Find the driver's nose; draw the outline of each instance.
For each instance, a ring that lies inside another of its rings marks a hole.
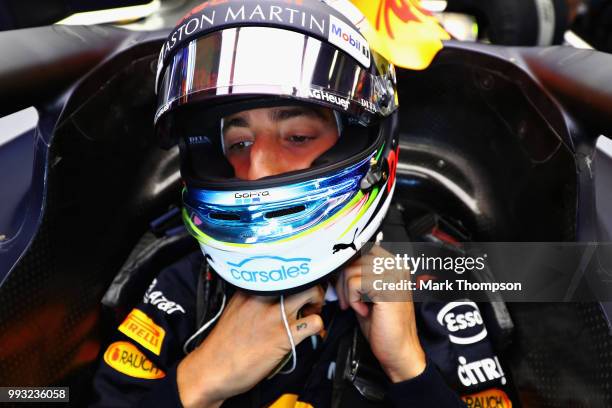
[[[265,134],[256,136],[253,144],[250,149],[250,157],[248,175],[248,180],[256,180],[265,177],[281,174],[290,170],[285,168],[285,162],[281,154],[275,135]]]

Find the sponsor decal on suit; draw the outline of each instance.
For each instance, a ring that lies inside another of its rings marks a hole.
[[[505,392],[499,389],[494,388],[474,394],[466,395],[461,397],[468,408],[512,408],[512,403],[511,401]]]
[[[125,319],[119,327],[119,331],[123,333],[127,336],[155,354],[160,355],[162,345],[165,335],[165,330],[157,324],[143,312],[138,309],[133,309],[129,315]]]
[[[184,308],[179,304],[175,302],[170,300],[164,296],[163,292],[158,290],[157,291],[153,290],[157,283],[157,279],[154,279],[148,289],[143,298],[143,302],[146,304],[150,304],[154,306],[161,311],[165,312],[166,314],[171,315],[177,312],[184,314],[186,313]]]
[[[294,394],[288,394],[290,393],[282,395],[268,407],[271,408],[314,408],[310,403],[304,402],[298,400],[298,395]]]
[[[120,372],[131,377],[146,379],[159,379],[165,377],[165,373],[160,369],[151,361],[134,345],[128,342],[122,341],[111,343],[104,354],[104,360],[107,365]]]
[[[498,357],[487,358],[471,362],[468,362],[466,358],[462,356],[459,356],[459,365],[457,369],[458,378],[463,385],[467,387],[477,385],[491,381],[500,380],[501,384],[505,385],[507,381],[504,373],[501,367]]]
[[[438,323],[447,329],[449,340],[453,343],[462,345],[466,345],[476,343],[484,339],[488,334],[478,307],[475,302],[467,301],[459,301],[457,302],[450,302],[443,307],[437,314],[437,319]]]

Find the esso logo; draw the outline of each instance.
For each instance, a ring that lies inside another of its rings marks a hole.
[[[454,343],[463,345],[475,343],[482,340],[488,335],[479,309],[475,302],[463,301],[461,302],[451,302],[445,305],[437,314],[437,320],[439,324],[446,328],[449,333],[449,340]]]
[[[448,330],[451,332],[456,332],[477,325],[482,325],[483,321],[479,311],[475,310],[457,314],[450,312],[444,316],[444,321]]]

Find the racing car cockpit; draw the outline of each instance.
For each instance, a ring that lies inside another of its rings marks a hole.
[[[197,248],[197,242],[187,235],[179,216],[181,184],[177,149],[162,150],[153,138],[155,63],[166,31],[129,31],[112,27],[51,27],[29,29],[27,38],[17,31],[0,35],[0,47],[5,51],[11,42],[21,46],[10,50],[14,67],[0,63],[0,88],[5,96],[0,112],[4,117],[33,105],[32,124],[14,137],[0,142],[0,168],[3,172],[0,235],[0,382],[4,385],[34,386],[69,385],[72,405],[80,406],[88,400],[94,366],[112,331],[141,296],[158,270]],[[426,71],[398,70],[401,139],[394,206],[400,210],[412,240],[427,240],[432,228],[449,228],[476,242],[561,242],[610,240],[612,228],[606,192],[612,184],[609,159],[597,151],[597,137],[612,126],[609,117],[612,95],[574,78],[572,85],[559,61],[589,60],[590,66],[610,66],[612,57],[603,54],[589,55],[561,48],[508,48],[448,41]],[[509,362],[523,406],[611,406],[612,335],[606,302],[573,303],[573,291],[563,303],[505,303],[495,298],[490,309],[498,352]],[[581,102],[594,94],[606,101],[586,110]],[[35,45],[39,40],[63,51],[46,53]],[[574,292],[588,291],[588,282],[577,281]],[[30,176],[21,181],[7,177],[20,172]]]

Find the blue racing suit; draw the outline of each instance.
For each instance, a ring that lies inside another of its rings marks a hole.
[[[465,299],[453,302],[424,302],[415,304],[419,338],[428,357],[425,372],[410,380],[393,384],[388,381],[374,359],[364,357],[358,365],[364,374],[356,373],[348,360],[360,360],[352,354],[360,343],[364,354],[371,353],[365,342],[354,340],[361,336],[352,310],[341,311],[337,302],[327,298],[322,314],[326,330],[325,338],[315,336],[297,345],[297,368],[289,375],[279,374],[264,380],[248,392],[225,401],[224,406],[264,406],[277,408],[294,407],[369,407],[386,406],[409,407],[511,407],[517,404],[510,377],[495,352],[478,305]],[[92,405],[109,407],[132,406],[181,406],[176,379],[176,367],[184,356],[183,345],[199,328],[197,287],[204,281],[219,279],[202,267],[205,258],[197,251],[164,269],[150,285],[143,298],[119,326],[114,336],[104,350],[93,383],[95,399]],[[208,316],[216,314],[217,309],[209,311]]]

